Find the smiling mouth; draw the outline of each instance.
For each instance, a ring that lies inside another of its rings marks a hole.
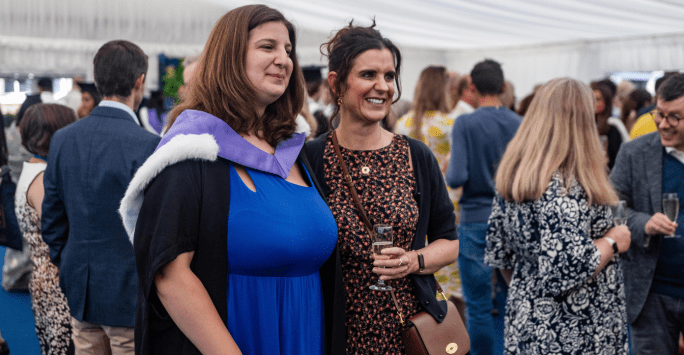
[[[371,98],[367,98],[366,101],[367,101],[374,104],[382,104],[387,100],[383,99]]]
[[[676,132],[670,128],[668,129],[660,129],[660,134],[663,135],[670,136],[674,136]]]
[[[277,74],[269,74],[269,76],[276,77],[274,78],[281,79],[285,79],[285,75]]]

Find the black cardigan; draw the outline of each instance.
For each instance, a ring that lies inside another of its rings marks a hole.
[[[139,214],[147,218],[139,218],[136,226],[134,247],[139,278],[135,331],[135,354],[201,354],[173,322],[158,298],[154,286],[154,277],[157,272],[180,254],[191,251],[195,252],[190,268],[202,282],[224,323],[227,319],[226,292],[227,274],[227,222],[230,203],[230,161],[218,157],[215,162],[190,159],[168,166],[148,185],[145,194],[160,196],[167,201],[145,199]],[[337,246],[334,252],[322,266],[320,270],[325,313],[327,354],[343,355],[346,347],[345,314],[345,295]],[[177,228],[167,225],[166,221],[184,218],[185,210],[177,205],[201,211],[199,222],[187,229],[197,231],[198,238],[190,238]],[[174,192],[180,189],[194,189],[195,198],[179,198]],[[309,171],[312,171],[303,148],[298,159]],[[188,177],[181,183],[172,177],[180,175]],[[177,207],[160,211],[159,204]],[[322,190],[314,177],[313,181],[320,194]]]
[[[448,195],[443,177],[437,161],[428,147],[421,142],[404,136],[409,142],[413,167],[416,183],[416,190],[414,196],[418,206],[419,214],[415,237],[412,246],[413,250],[424,248],[427,235],[429,243],[439,239],[457,240],[454,206]],[[436,280],[432,274],[426,275],[411,274],[410,276],[415,288],[416,296],[424,310],[431,314],[440,324],[443,320],[447,311],[446,301],[436,301]],[[306,143],[308,157],[314,172],[318,178],[322,188],[324,199],[328,197],[332,192],[325,179],[323,154],[330,132],[312,141]]]

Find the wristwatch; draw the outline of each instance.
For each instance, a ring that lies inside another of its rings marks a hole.
[[[418,272],[421,274],[425,267],[424,260],[424,259],[423,255],[421,253],[417,253],[418,258],[419,268]]]
[[[619,251],[617,244],[613,239],[609,237],[605,237],[606,240],[611,244],[614,255],[616,255],[620,252]]]

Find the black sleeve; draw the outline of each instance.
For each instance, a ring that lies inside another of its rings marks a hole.
[[[621,135],[616,127],[611,126],[607,134],[608,138],[608,151],[609,163],[608,165],[609,169],[613,169],[619,151],[622,143],[622,139]]]
[[[438,239],[457,240],[456,225],[456,218],[454,206],[448,194],[445,181],[440,169],[439,164],[432,153],[429,150],[423,157],[428,168],[429,174],[428,178],[431,197],[430,215],[427,234],[428,242],[431,243]]]
[[[145,191],[143,203],[139,214],[134,237],[134,248],[139,278],[139,286],[143,292],[145,298],[149,298],[151,292],[154,288],[154,276],[162,268],[183,253],[196,250],[200,224],[201,186],[200,188],[201,174],[200,163],[192,160],[187,160],[166,168],[152,181]]]

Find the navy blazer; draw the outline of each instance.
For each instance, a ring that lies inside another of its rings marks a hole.
[[[103,325],[133,327],[138,279],[136,272],[133,250],[117,210],[126,190],[136,171],[154,151],[161,138],[140,127],[126,111],[109,107],[96,107],[89,116],[57,131],[52,138],[44,179],[45,195],[42,207],[42,235],[50,250],[51,261],[60,268],[60,285],[67,299],[71,315],[78,320]]]

